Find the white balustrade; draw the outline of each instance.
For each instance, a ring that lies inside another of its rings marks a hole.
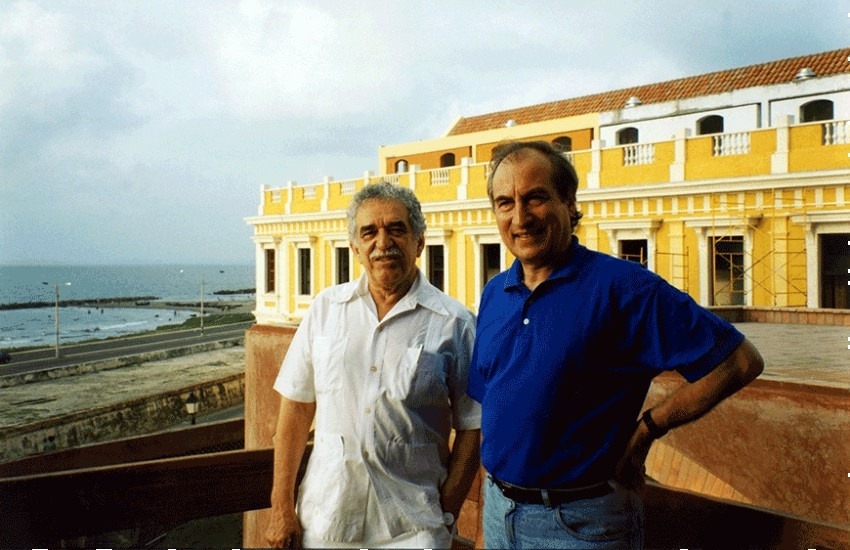
[[[623,162],[624,166],[631,166],[651,164],[655,162],[655,151],[654,144],[634,144],[623,146]]]
[[[348,180],[346,181],[341,181],[340,183],[341,187],[341,191],[340,191],[342,195],[350,195],[354,194],[356,187],[356,180]]]
[[[386,174],[382,179],[393,185],[398,186],[400,183],[400,175],[398,174]]]
[[[823,145],[838,145],[850,143],[850,121],[830,121],[822,123],[823,133]]]
[[[716,135],[712,137],[713,147],[713,156],[726,156],[746,154],[750,152],[750,132],[736,132]]]
[[[441,186],[448,185],[449,181],[449,168],[440,168],[436,169],[430,170],[431,174],[431,186]]]

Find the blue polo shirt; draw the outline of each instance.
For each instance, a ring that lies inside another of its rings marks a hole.
[[[610,479],[633,431],[652,378],[664,370],[676,370],[692,383],[711,371],[743,341],[743,335],[728,323],[695,303],[690,297],[640,265],[586,249],[574,236],[564,264],[532,292],[522,283],[522,268],[518,261],[490,281],[482,293],[467,393],[482,405],[482,462],[488,472],[500,480],[526,487],[555,488]]]

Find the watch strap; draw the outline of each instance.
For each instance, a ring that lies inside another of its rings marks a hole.
[[[641,418],[647,427],[650,435],[653,439],[658,439],[662,437],[668,433],[669,429],[667,428],[661,428],[653,419],[651,414],[652,410],[651,408],[646,410],[643,414]]]

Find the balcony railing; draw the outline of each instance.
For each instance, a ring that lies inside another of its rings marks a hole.
[[[679,182],[687,180],[743,177],[805,171],[842,169],[848,167],[842,155],[812,155],[812,150],[828,146],[847,147],[850,143],[850,120],[842,120],[781,126],[750,131],[687,137],[684,133],[670,141],[622,145],[563,153],[580,171],[579,180],[590,188],[614,187],[623,185]],[[458,166],[423,170],[413,166],[405,173],[374,176],[369,172],[362,178],[330,182],[325,200],[354,193],[358,186],[384,179],[396,185],[409,185],[414,188],[450,186],[458,181],[458,199],[483,198],[481,180],[486,181],[490,167],[488,162],[477,163],[465,162]],[[283,202],[286,206],[287,213],[293,203],[295,190],[291,188],[271,189],[263,211],[271,215],[278,214]],[[738,162],[725,165],[716,158],[749,156],[753,162]],[[310,198],[319,184],[306,185],[299,198]],[[621,162],[620,166],[629,167],[628,174],[613,169]],[[329,205],[323,204],[322,208],[339,209],[340,201]],[[446,198],[445,189],[438,192],[441,200]],[[611,155],[612,163],[606,163],[607,153]],[[598,160],[601,153],[603,161]]]
[[[833,145],[846,144],[850,143],[850,121],[831,121],[823,123],[823,145]]]
[[[735,133],[730,133],[713,136],[713,156],[724,156],[748,154],[750,151],[750,132],[737,132]]]
[[[449,168],[440,168],[436,169],[430,170],[431,174],[431,186],[441,186],[448,185],[449,181]]]
[[[655,145],[651,143],[646,144],[634,144],[623,146],[623,166],[633,166],[651,164],[655,162]]]

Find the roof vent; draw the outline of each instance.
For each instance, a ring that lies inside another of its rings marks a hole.
[[[642,101],[636,96],[630,96],[625,104],[625,108],[629,108],[637,106],[642,104]]]
[[[816,77],[816,73],[812,69],[808,67],[804,67],[797,72],[794,77],[794,81],[798,81],[807,80]]]
[[[517,123],[514,119],[510,119],[505,123],[505,127],[512,127],[517,125]]]

